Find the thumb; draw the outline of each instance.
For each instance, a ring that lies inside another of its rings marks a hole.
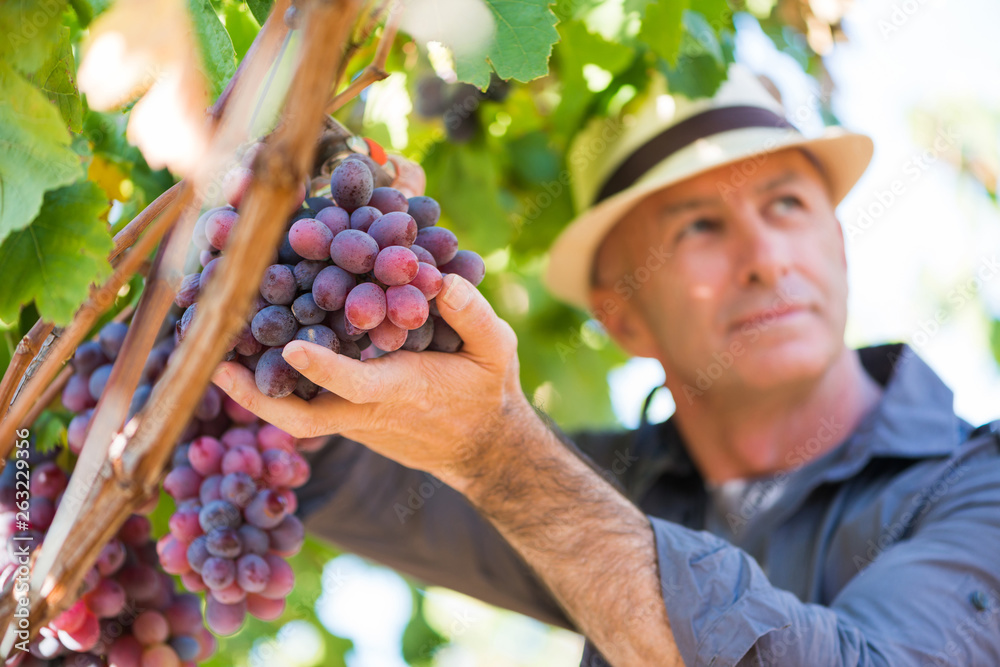
[[[490,304],[478,289],[458,274],[447,274],[444,279],[442,289],[437,298],[437,306],[442,317],[459,335],[465,343],[462,351],[482,360],[494,360],[516,354],[517,339],[510,326],[498,317]]]

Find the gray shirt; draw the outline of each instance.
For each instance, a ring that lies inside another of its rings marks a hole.
[[[834,421],[820,422],[815,436],[790,455],[791,471],[748,482],[751,492],[711,493],[690,460],[672,419],[624,433],[580,433],[571,439],[648,516],[655,536],[664,602],[679,649],[687,666],[783,665],[999,666],[1000,657],[1000,421],[975,430],[954,413],[952,392],[909,347],[897,343],[858,350],[866,371],[885,389],[880,403],[839,446],[801,466],[826,441],[845,438]],[[572,624],[522,560],[461,495],[429,475],[400,466],[349,440],[336,438],[312,456],[313,478],[300,491],[300,510],[309,530],[349,549],[419,578],[572,630]],[[589,643],[581,663],[587,667],[607,664]]]

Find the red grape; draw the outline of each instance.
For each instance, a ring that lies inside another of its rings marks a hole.
[[[330,206],[321,210],[316,214],[315,219],[319,221],[328,227],[334,236],[347,229],[351,228],[350,220],[352,216],[345,210],[337,206]]]
[[[374,188],[374,184],[371,170],[359,161],[353,160],[345,160],[333,170],[331,177],[331,195],[338,205],[349,213],[369,203]]]
[[[388,320],[399,327],[408,330],[415,329],[421,326],[428,317],[429,309],[425,295],[416,287],[409,285],[390,286],[386,291],[387,315]],[[378,342],[373,339],[373,343],[378,346]]]
[[[397,212],[386,213],[372,224],[368,231],[369,235],[376,241],[380,249],[390,246],[399,246],[410,247],[417,237],[418,228],[415,222],[409,214],[396,211]]]
[[[330,246],[330,256],[334,263],[347,272],[360,275],[372,270],[379,249],[379,245],[374,238],[365,232],[353,228],[339,233],[334,238]]]
[[[315,219],[305,218],[295,222],[288,231],[288,241],[297,254],[308,260],[323,260],[329,258],[329,248],[333,238],[333,233],[327,225]]]
[[[419,230],[416,237],[415,243],[428,251],[434,258],[437,266],[439,267],[451,260],[458,251],[458,242],[454,233],[447,229],[440,227],[427,227]]]
[[[416,277],[418,270],[418,263],[416,255],[410,249],[400,246],[389,246],[380,251],[376,259],[374,270],[375,277],[386,285],[404,285],[410,282]]]
[[[344,306],[346,319],[352,324],[360,329],[369,330],[378,325],[386,317],[386,295],[380,287],[373,283],[363,283],[353,288],[348,295]]]
[[[328,266],[320,271],[315,278],[312,289],[313,298],[318,306],[327,311],[334,311],[342,309],[348,294],[355,285],[356,281],[352,274],[338,266]]]

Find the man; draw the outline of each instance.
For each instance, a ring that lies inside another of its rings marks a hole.
[[[242,405],[298,436],[340,433],[315,457],[313,479],[301,495],[308,528],[344,547],[419,577],[580,632],[588,638],[585,665],[1000,665],[1000,454],[997,436],[988,428],[974,430],[953,413],[951,392],[906,345],[846,348],[846,265],[843,236],[833,209],[864,171],[873,150],[869,138],[833,129],[818,139],[805,139],[781,117],[781,107],[748,72],[738,66],[712,99],[688,100],[655,92],[617,134],[600,125],[582,134],[571,160],[576,196],[585,212],[555,241],[546,280],[557,297],[592,310],[625,351],[659,360],[678,408],[671,419],[630,433],[564,438],[535,413],[519,386],[515,335],[476,290],[458,276],[449,276],[437,307],[466,343],[458,355],[398,353],[361,363],[301,342],[287,345],[284,358],[329,391],[308,404],[295,397],[271,400],[256,391],[251,374],[236,363],[222,365],[215,381]],[[415,489],[426,502],[415,510],[406,504]],[[595,135],[612,144],[593,152]]]

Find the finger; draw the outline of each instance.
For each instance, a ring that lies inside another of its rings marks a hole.
[[[497,316],[492,307],[479,290],[458,274],[447,274],[444,279],[442,289],[437,298],[437,304],[440,314],[464,341],[463,352],[482,360],[493,360],[507,356],[516,350],[516,338],[510,326]]]
[[[241,364],[234,362],[221,362],[212,377],[212,381],[231,398],[243,407],[266,421],[294,435],[312,431],[332,433],[354,426],[358,418],[345,408],[350,405],[338,397],[323,393],[308,402],[294,395],[278,398],[268,397],[258,389],[252,372]]]
[[[397,176],[391,185],[408,197],[423,195],[426,187],[426,177],[425,173],[420,165],[399,155],[389,154],[388,158],[396,168]]]
[[[406,386],[407,374],[398,359],[380,358],[362,362],[334,352],[324,347],[304,341],[293,341],[285,345],[282,353],[284,360],[313,382],[352,403],[361,404],[379,402],[399,394],[401,388]]]

